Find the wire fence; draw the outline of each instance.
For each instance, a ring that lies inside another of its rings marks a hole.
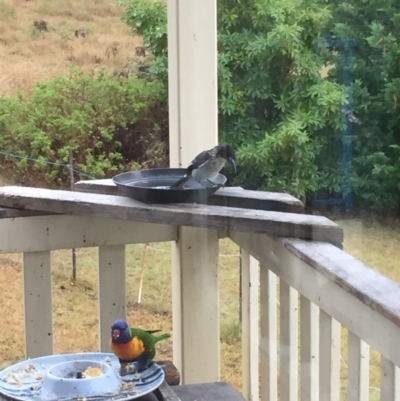
[[[74,168],[72,164],[53,162],[43,159],[38,159],[26,156],[16,154],[0,150],[0,155],[2,155],[8,157],[25,160],[37,163],[43,164],[60,167],[66,168],[80,176],[91,179],[92,180],[97,179],[93,177]]]
[[[25,160],[30,162],[43,164],[56,167],[65,168],[69,170],[71,174],[70,177],[70,184],[71,190],[73,190],[74,180],[73,173],[77,174],[78,176],[92,180],[98,179],[80,171],[75,168],[73,162],[72,151],[70,151],[69,158],[69,163],[60,163],[47,160],[43,158],[39,159],[23,155],[13,153],[2,150],[0,150],[0,155],[17,159]],[[151,246],[148,244],[142,244],[143,248],[142,269],[143,273],[141,279],[140,287],[142,287],[143,281],[144,267],[146,251],[147,248],[154,250],[158,252],[170,253],[170,251]],[[72,276],[73,280],[77,280],[77,254],[75,249],[72,249]],[[237,254],[219,254],[220,257],[227,257],[238,258],[239,262],[239,273],[241,278],[241,254],[239,253]],[[139,294],[139,303],[141,298]],[[240,290],[240,298],[241,296],[241,288]],[[239,313],[241,317],[241,310]]]

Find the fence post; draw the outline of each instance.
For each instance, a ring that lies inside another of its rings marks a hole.
[[[70,180],[70,187],[73,192],[74,189],[74,177],[73,158],[73,153],[71,148],[69,151],[69,160]],[[73,280],[76,280],[76,251],[74,247],[72,250],[72,276]]]

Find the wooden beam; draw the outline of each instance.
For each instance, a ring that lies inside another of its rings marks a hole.
[[[206,383],[190,385],[186,385],[178,386],[173,388],[174,392],[179,396],[181,401],[244,401],[244,398],[229,384],[225,382],[217,382],[215,383]]]
[[[369,400],[369,376],[370,354],[370,346],[351,332],[349,330],[348,345],[348,387],[347,392],[348,400],[360,401]]]
[[[24,293],[25,329],[25,358],[34,358],[53,354],[53,334],[52,309],[51,261],[50,252],[29,252],[23,254],[23,271]]]
[[[220,189],[214,194],[208,198],[206,202],[208,205],[234,207],[250,209],[276,211],[294,213],[304,213],[304,204],[299,200],[289,194],[272,192],[245,190],[240,187],[228,187]],[[121,190],[113,183],[112,179],[105,179],[101,180],[80,181],[74,184],[75,191],[125,196]]]
[[[278,367],[277,314],[277,276],[265,265],[260,265],[260,393],[262,401],[278,401]]]
[[[119,220],[82,216],[60,215],[24,217],[0,220],[0,253],[10,253],[31,252],[101,246],[106,245],[116,245],[152,242],[173,241],[177,239],[178,233],[177,226]]]
[[[170,167],[186,167],[197,154],[216,145],[218,141],[218,94],[217,71],[217,5],[215,0],[168,0],[168,51],[169,137]],[[218,276],[218,232],[214,229],[198,229],[193,227],[209,227],[206,223],[207,217],[192,215],[193,224],[178,224],[191,227],[180,227],[178,241],[172,246],[173,330],[173,349],[174,361],[181,373],[183,384],[219,381],[220,373],[219,301]],[[166,221],[171,222],[175,219],[171,214]],[[154,214],[154,209],[150,208],[147,214]],[[178,209],[185,210],[182,205],[175,205]],[[198,350],[208,350],[203,353]]]
[[[260,356],[259,342],[259,262],[248,254],[246,251],[242,250],[241,256],[242,260],[242,273],[241,277],[242,283],[242,394],[247,401],[259,401],[259,354]]]
[[[355,258],[327,243],[310,242],[293,239],[272,239],[267,236],[258,234],[248,234],[237,232],[229,232],[229,237],[241,247],[261,262],[261,266],[266,265],[283,280],[312,302],[398,366],[400,366],[400,350],[397,339],[400,335],[400,285],[367,266]]]
[[[319,366],[319,309],[304,296],[300,295],[300,400],[317,401],[319,400],[318,382]]]
[[[319,357],[320,361],[319,370],[319,401],[340,401],[341,389],[340,364],[341,362],[341,327],[339,322],[334,319],[328,314],[322,310],[320,311],[319,344]]]
[[[340,247],[343,240],[343,231],[340,226],[325,217],[301,214],[249,210],[237,208],[229,208],[218,206],[183,204],[157,205],[148,205],[126,197],[65,191],[23,187],[1,187],[0,192],[0,206],[15,207],[23,209],[47,211],[72,215],[81,215],[175,225],[184,226],[218,228],[248,232],[264,233],[277,237],[290,237],[330,242]]]
[[[326,243],[316,242],[311,243],[299,240],[285,239],[281,242],[289,252],[333,282],[366,305],[400,327],[400,285],[362,262],[349,254]]]
[[[112,246],[102,246],[98,248],[98,278],[99,300],[98,308],[99,318],[99,348],[101,352],[110,352],[109,343],[112,323],[117,319],[126,319],[126,279],[125,256],[125,245],[114,245]]]
[[[155,400],[172,401],[181,401],[181,400],[175,393],[170,386],[166,380],[164,380],[160,386],[153,392]],[[140,397],[145,400],[149,398],[145,396],[144,397]]]
[[[172,291],[172,302],[174,307],[172,316],[173,324],[174,363],[182,374],[182,382],[186,384],[197,383],[200,376],[202,382],[210,382],[220,378],[220,326],[218,264],[219,248],[218,231],[211,229],[200,229],[191,227],[181,228],[184,232],[179,238],[179,242],[173,244],[172,265],[173,270]],[[207,350],[207,352],[199,352],[199,350]]]
[[[0,219],[15,218],[21,217],[42,216],[46,215],[50,215],[53,213],[49,213],[41,211],[24,210],[9,208],[4,208],[0,207]]]
[[[381,376],[380,391],[381,395],[380,400],[385,401],[400,401],[400,369],[389,359],[381,356]]]
[[[170,386],[178,386],[180,383],[180,374],[178,370],[175,366],[172,361],[168,360],[155,360],[156,363],[164,370],[166,383]]]
[[[280,362],[279,383],[279,393],[282,400],[293,401],[298,401],[298,395],[298,294],[292,286],[280,279],[280,332],[279,355]]]

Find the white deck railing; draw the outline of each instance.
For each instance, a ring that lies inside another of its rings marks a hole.
[[[276,240],[259,236],[235,233],[230,237],[261,261],[261,266],[246,253],[242,256],[248,260],[243,266],[243,285],[249,288],[243,299],[246,316],[243,320],[243,356],[250,369],[243,372],[243,392],[248,400],[257,400],[260,392],[260,400],[326,400],[333,401],[343,399],[358,401],[370,399],[370,345],[381,354],[381,370],[380,389],[375,389],[376,397],[371,400],[397,400],[400,395],[398,368],[400,364],[400,350],[397,344],[400,333],[399,316],[399,300],[400,286],[334,246],[324,243],[309,243],[297,240]],[[347,358],[347,376],[341,375],[341,325],[348,329]],[[260,319],[259,347],[256,328]]]
[[[335,401],[345,397],[352,401],[369,400],[369,346],[381,353],[381,367],[380,400],[398,400],[400,355],[400,286],[328,242],[275,238],[266,235],[228,230],[224,233],[205,228],[196,230],[196,237],[191,241],[207,252],[197,261],[190,260],[190,266],[181,277],[180,291],[174,295],[175,310],[181,309],[181,317],[173,320],[174,342],[174,360],[181,370],[184,382],[219,380],[219,336],[219,321],[216,317],[215,303],[218,298],[218,282],[208,277],[217,273],[218,236],[228,236],[242,248],[242,290],[243,393],[246,399],[267,401],[324,400]],[[114,318],[125,316],[125,244],[168,241],[179,242],[179,227],[168,224],[158,224],[85,216],[59,215],[34,216],[0,219],[0,253],[23,253],[26,357],[35,357],[53,353],[52,319],[51,265],[50,252],[55,250],[98,246],[99,288],[99,350],[108,351],[109,328]],[[341,377],[341,325],[348,329],[348,373],[346,378]],[[206,335],[210,344],[207,352],[202,352],[198,345],[196,335],[202,340],[203,333],[198,333],[197,319],[204,323],[208,312],[213,320],[209,323]],[[204,298],[187,303],[191,296],[183,291],[201,285]],[[179,255],[189,263],[190,251],[187,255]],[[199,357],[205,363],[205,367],[198,366]]]

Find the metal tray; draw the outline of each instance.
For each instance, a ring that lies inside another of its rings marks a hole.
[[[227,178],[220,173],[211,178],[212,183],[206,181],[201,184],[193,179],[191,179],[185,183],[184,188],[170,188],[170,186],[184,176],[186,169],[180,168],[160,168],[158,169],[151,169],[127,172],[117,175],[112,178],[113,182],[129,197],[145,203],[204,203],[207,198],[214,193],[226,183]]]

